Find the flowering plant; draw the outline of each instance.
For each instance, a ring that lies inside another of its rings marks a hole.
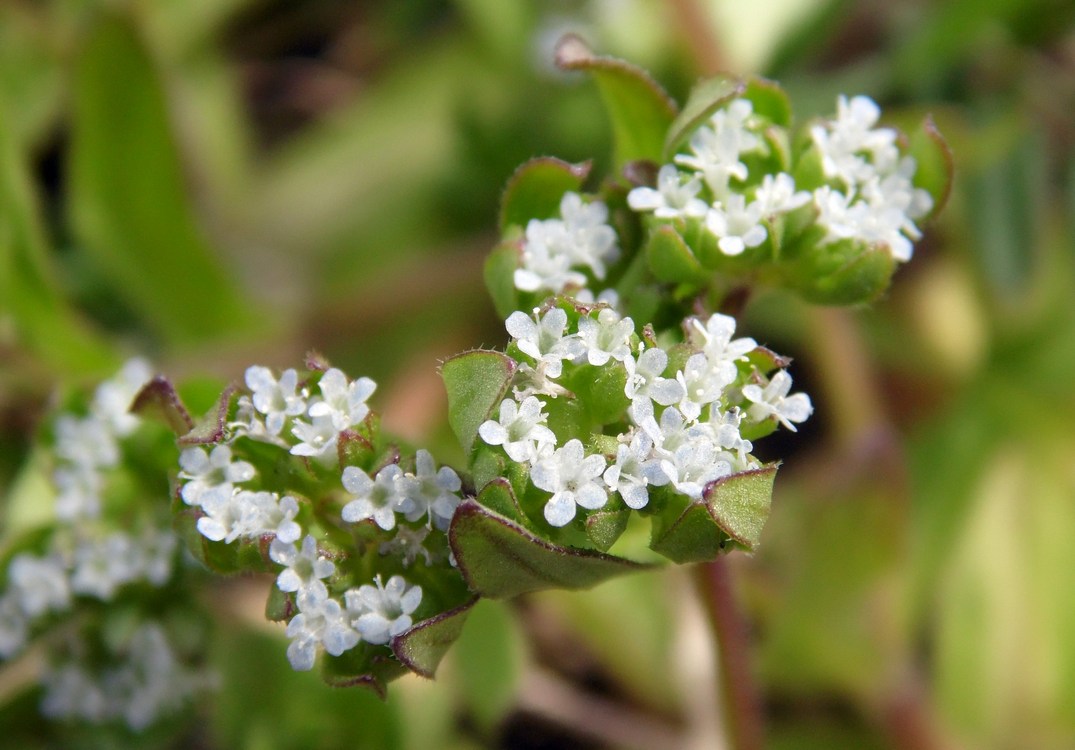
[[[921,227],[946,201],[951,169],[946,146],[928,120],[909,138],[877,123],[880,110],[866,97],[840,98],[835,118],[794,128],[788,98],[774,82],[721,77],[699,83],[681,110],[645,73],[622,61],[596,56],[570,36],[558,47],[558,65],[592,75],[611,115],[614,137],[613,172],[596,183],[590,167],[542,157],[520,166],[507,185],[500,210],[501,241],[484,266],[487,285],[510,339],[504,350],[469,350],[442,363],[452,428],[466,461],[455,468],[386,434],[369,402],[378,387],[310,354],[300,371],[251,366],[199,421],[192,418],[175,386],[135,363],[98,393],[84,418],[61,417],[55,431],[57,523],[49,538],[8,557],[6,587],[0,601],[0,655],[9,656],[71,609],[76,597],[108,600],[124,585],[190,586],[194,574],[176,573],[175,537],[147,521],[144,540],[103,532],[87,542],[62,524],[72,518],[106,518],[116,471],[165,474],[164,466],[138,466],[137,445],[161,441],[153,415],[179,435],[171,494],[175,533],[204,568],[223,574],[254,570],[273,574],[265,617],[286,624],[287,657],[294,670],[311,670],[320,658],[323,677],[332,685],[365,685],[383,695],[387,682],[408,671],[431,676],[479,597],[504,598],[545,588],[580,588],[666,560],[687,564],[758,546],[778,465],[756,459],[753,445],[781,427],[794,431],[814,410],[807,394],[792,391],[790,361],[747,337],[737,337],[734,312],[752,288],[783,287],[819,303],[852,304],[874,299],[886,289],[898,263],[909,260]],[[115,712],[100,700],[89,706],[85,675],[60,669],[45,709],[95,719]],[[186,661],[162,646],[167,628],[148,624],[124,641],[130,654],[167,655],[181,675]],[[140,685],[121,710],[134,727],[167,707],[128,708],[154,691]]]

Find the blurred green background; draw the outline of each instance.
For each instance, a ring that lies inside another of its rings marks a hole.
[[[499,190],[516,165],[535,154],[608,164],[609,136],[598,96],[587,80],[552,69],[551,46],[565,30],[580,32],[596,49],[644,66],[680,100],[699,75],[720,70],[768,75],[784,84],[801,119],[833,111],[836,93],[869,93],[896,125],[932,112],[956,155],[956,183],[951,201],[880,304],[865,310],[816,309],[776,293],[756,296],[739,330],[795,358],[795,381],[813,395],[817,412],[806,428],[771,447],[784,463],[760,554],[731,560],[773,748],[1069,748],[1075,745],[1075,8],[1071,0],[591,0],[412,0],[378,3],[325,0],[6,0],[0,4],[0,496],[16,483],[53,388],[106,376],[129,354],[145,353],[173,378],[237,379],[250,362],[286,368],[314,348],[353,375],[374,376],[386,427],[453,456],[436,362],[452,353],[506,338],[481,285],[481,265],[494,237]],[[452,748],[711,748],[723,746],[712,642],[687,573],[673,570],[621,580],[581,594],[548,594],[480,606],[436,682],[403,679],[383,705],[366,692],[332,691],[286,665],[281,628],[259,623],[265,580],[228,580],[206,595],[222,614],[215,652],[221,689],[175,722],[144,737],[43,725],[22,675],[0,670],[0,729],[15,747]]]

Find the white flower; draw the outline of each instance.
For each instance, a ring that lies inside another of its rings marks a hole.
[[[749,384],[742,388],[743,396],[753,404],[746,411],[751,420],[758,422],[774,417],[790,431],[797,431],[792,422],[801,423],[811,415],[813,409],[809,396],[802,392],[787,396],[793,381],[786,370],[780,370],[772,376],[771,380],[763,387],[756,384]]]
[[[640,353],[637,359],[626,357],[623,361],[628,374],[624,391],[626,396],[632,401],[651,400],[658,404],[666,406],[678,402],[683,396],[683,388],[675,378],[666,378],[662,376],[668,364],[667,352],[659,348],[644,349],[644,344],[640,343],[639,348]]]
[[[752,338],[747,337],[732,339],[736,326],[736,320],[730,316],[717,313],[710,316],[704,325],[696,318],[690,318],[687,333],[691,343],[705,354],[711,367],[718,373],[718,377],[724,387],[735,381],[737,376],[737,368],[735,363],[746,359],[747,355],[757,347],[756,341]]]
[[[421,556],[427,565],[432,564],[433,555],[424,545],[425,540],[432,531],[429,527],[412,528],[404,526],[398,526],[394,538],[379,545],[379,554],[384,555],[400,555],[404,566],[409,567]]]
[[[237,492],[226,501],[218,504],[203,503],[201,507],[206,515],[198,519],[197,529],[210,540],[230,543],[241,537],[250,538],[272,533],[283,542],[295,542],[302,534],[301,526],[294,520],[299,510],[295,497],[287,496],[281,499],[276,493],[266,491],[254,492],[245,490]]]
[[[767,231],[761,223],[762,215],[762,207],[757,203],[746,204],[744,197],[736,192],[728,195],[724,201],[711,207],[706,216],[706,227],[718,240],[718,246],[723,254],[730,256],[738,256],[747,249],[761,245],[767,237]]]
[[[376,389],[376,382],[365,376],[349,383],[343,371],[332,367],[324,373],[318,383],[322,399],[310,404],[308,411],[309,416],[315,418],[330,417],[337,432],[358,424],[369,414],[369,408],[365,402]]]
[[[615,462],[604,471],[603,478],[610,490],[618,492],[627,506],[633,509],[639,509],[648,504],[649,496],[648,486],[662,486],[668,483],[668,478],[660,468],[660,461],[652,456],[653,441],[644,431],[638,430],[630,438],[630,442],[622,442],[618,445]]]
[[[73,522],[79,519],[92,519],[100,516],[102,480],[101,474],[91,467],[85,467],[76,465],[58,467],[53,473],[52,480],[57,489],[56,506],[56,514],[58,519],[65,522]]]
[[[704,429],[698,425],[688,422],[676,407],[666,407],[661,415],[659,422],[650,414],[638,420],[638,425],[650,438],[653,442],[653,454],[661,459],[671,458],[678,448],[698,438],[700,434],[704,434]]]
[[[62,611],[70,607],[71,591],[64,564],[57,556],[37,557],[27,553],[20,553],[11,560],[8,566],[8,595],[13,596],[22,612],[30,618],[35,618],[50,611]]]
[[[322,645],[329,654],[338,656],[358,644],[359,634],[351,627],[347,616],[339,602],[332,598],[308,591],[296,597],[300,612],[290,620],[285,632],[292,641],[287,648],[287,655],[292,668],[297,671],[307,671],[313,668],[318,645]]]
[[[732,474],[732,465],[725,455],[718,451],[713,442],[702,432],[694,432],[693,437],[676,448],[670,458],[663,459],[659,465],[677,491],[694,499],[700,499],[707,484],[719,478]]]
[[[572,439],[561,448],[538,461],[531,470],[531,480],[535,486],[553,494],[545,506],[544,513],[546,519],[551,525],[559,527],[566,525],[575,517],[577,505],[590,510],[604,506],[607,501],[607,491],[599,479],[606,466],[605,458],[598,454],[584,456],[583,444],[577,439]]]
[[[297,550],[293,543],[286,543],[277,538],[270,545],[269,554],[271,561],[286,567],[276,578],[276,586],[283,592],[297,592],[301,595],[312,593],[322,598],[327,597],[327,588],[321,580],[330,576],[335,572],[335,563],[319,554],[316,539],[311,535],[307,535],[303,540],[301,549]]]
[[[513,379],[512,393],[516,401],[521,403],[532,396],[546,396],[554,398],[570,394],[569,390],[560,385],[550,378],[546,368],[547,362],[542,359],[534,368],[524,362],[519,364]]]
[[[657,218],[672,219],[683,217],[699,218],[705,215],[708,209],[708,204],[697,197],[702,187],[700,178],[697,174],[689,177],[684,183],[684,175],[678,171],[674,165],[666,164],[660,168],[657,179],[657,189],[642,186],[632,189],[627,198],[629,207],[634,211],[643,212],[652,211]]]
[[[709,421],[704,426],[708,427],[710,436],[714,443],[723,450],[733,452],[737,460],[733,467],[735,471],[742,471],[752,468],[757,468],[758,464],[747,457],[752,448],[751,442],[741,437],[740,426],[743,414],[737,407],[725,412],[713,407],[711,412]]]
[[[409,586],[402,576],[394,575],[383,585],[379,574],[374,580],[374,585],[363,585],[356,589],[350,589],[345,594],[345,601],[352,626],[360,633],[362,640],[375,645],[387,644],[392,638],[408,630],[413,625],[412,615],[422,600],[422,588],[416,585]]]
[[[462,483],[456,472],[449,467],[444,466],[437,470],[434,459],[428,451],[420,448],[416,453],[416,474],[405,474],[400,483],[403,498],[399,508],[409,522],[413,522],[423,517],[427,517],[429,523],[442,530],[446,529],[461,499],[458,493]]]
[[[794,179],[789,174],[781,172],[775,175],[769,174],[765,175],[761,184],[755,189],[755,202],[763,218],[791,211],[809,203],[813,196],[809,191],[795,191]]]
[[[235,484],[250,481],[257,474],[251,463],[244,461],[233,461],[231,449],[228,445],[217,445],[208,455],[204,448],[197,446],[184,449],[179,458],[180,467],[179,478],[189,480],[182,486],[181,497],[189,505],[200,506],[204,504],[217,506],[229,499],[235,490]]]
[[[569,249],[570,238],[562,221],[557,219],[542,220],[529,220],[526,228],[520,267],[514,271],[514,284],[519,290],[532,292],[543,290],[559,293],[570,287],[579,288],[586,286],[586,276],[580,272],[571,269],[572,255]]]
[[[720,399],[724,388],[729,382],[722,375],[721,368],[712,365],[705,353],[696,353],[689,358],[683,369],[677,372],[676,379],[681,386],[683,395],[679,403],[679,410],[688,421],[693,421],[699,418],[702,408]]]
[[[296,419],[291,430],[292,434],[299,439],[299,443],[290,449],[290,454],[324,459],[330,457],[336,449],[340,430],[336,427],[336,423],[332,415],[324,415],[313,417],[312,422]]]
[[[119,587],[139,577],[141,572],[139,565],[138,554],[132,539],[122,532],[116,532],[101,540],[83,540],[76,548],[74,554],[74,569],[71,576],[70,584],[73,592],[95,597],[103,601],[110,601]]]
[[[41,678],[44,694],[41,703],[41,710],[44,715],[51,718],[76,718],[97,723],[107,720],[111,715],[110,702],[104,686],[81,666],[74,664],[66,664],[59,667],[53,667],[45,671]]]
[[[738,159],[741,154],[758,149],[762,145],[760,139],[749,130],[747,123],[752,114],[752,105],[748,100],[736,99],[723,108],[714,113],[708,126],[702,126],[693,134],[689,142],[691,154],[678,154],[673,158],[676,163],[689,167],[701,173],[709,187],[718,198],[726,197],[730,179],[746,180],[748,175],[746,165]]]
[[[608,212],[607,206],[600,201],[584,202],[579,194],[567,191],[561,199],[560,210],[565,231],[569,238],[567,250],[573,266],[589,266],[597,279],[602,279],[606,276],[605,262],[615,261],[619,255],[615,231],[607,224]]]
[[[69,415],[63,415],[56,422],[56,443],[55,450],[58,457],[80,468],[89,469],[99,469],[115,466],[119,459],[119,452],[115,437],[106,422],[93,417],[79,418]]]
[[[390,464],[379,470],[374,480],[358,467],[347,466],[342,473],[342,482],[345,488],[355,499],[346,504],[342,510],[342,517],[344,521],[355,523],[372,518],[379,527],[385,530],[391,530],[396,526],[395,511],[400,510],[403,499],[401,481],[403,474],[402,470],[397,464]]]
[[[545,425],[547,415],[542,411],[544,404],[534,396],[529,396],[520,405],[511,399],[505,399],[501,404],[498,420],[487,420],[479,426],[478,434],[486,444],[502,446],[508,457],[517,462],[533,461],[538,454],[540,445],[554,446],[556,442],[555,434]]]
[[[880,108],[867,96],[856,96],[849,101],[842,95],[838,98],[836,119],[824,125],[817,125],[811,128],[811,135],[821,154],[823,171],[827,177],[839,179],[850,187],[868,180],[878,172],[888,172],[894,167],[899,158],[896,144],[897,132],[889,128],[873,128],[880,116]]]
[[[136,428],[140,421],[139,417],[129,412],[132,401],[141,389],[152,377],[152,370],[145,360],[134,358],[125,363],[117,375],[99,385],[90,408],[92,414],[98,419],[108,424],[113,433],[120,437],[128,435]]]
[[[285,370],[278,381],[270,370],[262,366],[250,366],[245,373],[245,383],[252,392],[251,401],[255,409],[265,416],[265,426],[269,435],[279,435],[287,418],[301,415],[306,409],[305,392],[295,392],[298,384],[297,372],[293,369]]]
[[[578,325],[579,335],[584,343],[586,360],[593,366],[602,366],[611,359],[622,361],[630,356],[630,339],[634,331],[634,324],[631,318],[620,318],[619,313],[609,308],[602,308],[599,312],[596,320],[589,317],[580,318]]]
[[[562,359],[573,359],[583,351],[584,345],[576,333],[565,337],[564,332],[567,326],[567,314],[563,309],[554,307],[539,318],[536,310],[534,319],[520,311],[513,312],[507,319],[505,325],[508,332],[515,340],[520,350],[544,365],[544,373],[551,378],[559,377],[562,370]]]

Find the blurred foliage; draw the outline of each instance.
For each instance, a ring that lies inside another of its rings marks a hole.
[[[747,334],[797,357],[819,410],[804,431],[779,449],[786,459],[759,554],[734,561],[739,591],[752,628],[772,747],[1071,747],[1075,742],[1075,211],[1075,5],[1066,0],[782,0],[761,6],[725,0],[676,0],[342,2],[334,0],[129,0],[11,0],[0,4],[0,494],[32,474],[31,438],[54,386],[102,376],[131,351],[148,353],[172,376],[234,380],[250,362],[291,367],[311,347],[350,371],[376,377],[387,422],[405,437],[447,443],[446,410],[434,364],[454,352],[505,338],[483,288],[481,264],[494,238],[500,189],[518,164],[537,154],[610,165],[609,135],[596,88],[550,67],[552,42],[567,29],[651,71],[681,101],[695,78],[718,67],[779,78],[799,113],[828,113],[837,92],[871,94],[895,123],[914,123],[930,110],[956,154],[957,180],[951,203],[888,296],[872,309],[832,315],[771,294],[756,298],[744,313]],[[513,609],[485,601],[435,684],[404,680],[383,705],[364,692],[332,691],[287,667],[282,640],[256,631],[239,595],[220,617],[219,691],[180,723],[143,737],[44,725],[33,710],[32,663],[0,671],[0,729],[17,746],[157,747],[520,747],[713,746],[713,716],[713,655],[686,588],[672,575],[652,574],[607,584],[591,593],[531,596]]]

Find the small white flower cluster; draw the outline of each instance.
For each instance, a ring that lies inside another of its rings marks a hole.
[[[85,415],[61,414],[55,422],[56,466],[51,477],[57,493],[56,510],[57,525],[42,555],[22,551],[11,558],[6,571],[7,587],[0,596],[0,660],[15,657],[25,648],[35,628],[44,624],[49,617],[69,613],[77,607],[79,596],[107,602],[114,600],[123,587],[142,582],[161,588],[171,580],[178,539],[168,527],[146,526],[137,534],[111,529],[103,513],[112,473],[121,467],[122,441],[137,429],[142,419],[128,411],[133,399],[153,375],[147,363],[138,359],[129,361],[114,378],[99,385]],[[163,632],[157,625],[146,625],[133,634],[120,656],[123,662],[96,677],[75,661],[50,666],[42,677],[45,692],[41,709],[47,716],[99,722],[122,719],[133,729],[142,729],[163,713],[171,712],[205,681],[177,662]],[[70,644],[75,652],[87,650],[83,643]]]
[[[372,584],[346,590],[341,599],[328,596],[327,587],[318,579],[332,574],[331,561],[317,555],[316,544],[308,535],[300,553],[293,553],[291,564],[277,582],[281,590],[294,590],[299,611],[288,623],[286,633],[291,640],[286,653],[293,669],[303,671],[312,669],[319,645],[330,655],[338,656],[363,641],[375,645],[385,645],[412,626],[414,613],[423,598],[421,586],[408,584],[402,576],[394,575],[385,583],[377,576]]]
[[[95,723],[122,720],[131,730],[138,731],[150,726],[159,716],[175,712],[196,692],[211,686],[212,681],[205,673],[188,668],[176,655],[163,628],[156,622],[146,622],[133,631],[113,654],[114,664],[99,672],[92,672],[85,667],[81,658],[49,664],[42,677],[44,689],[42,711],[46,716],[57,719],[79,719]]]
[[[525,386],[514,389],[515,397],[501,402],[498,417],[480,424],[478,434],[487,445],[500,446],[512,461],[529,463],[532,484],[552,494],[544,508],[545,519],[554,527],[566,526],[575,516],[579,507],[592,511],[606,506],[610,492],[618,493],[628,508],[639,509],[649,504],[649,486],[672,485],[676,491],[695,499],[701,497],[706,484],[723,476],[759,466],[748,454],[753,446],[739,435],[741,421],[758,422],[772,418],[791,429],[810,415],[812,407],[806,394],[787,395],[791,377],[782,369],[770,380],[754,371],[749,384],[736,387],[740,379],[737,364],[758,346],[751,338],[733,339],[735,320],[716,313],[704,323],[694,318],[688,320],[689,342],[695,351],[673,377],[664,377],[669,360],[667,351],[640,343],[633,350],[634,322],[606,306],[597,306],[595,316],[580,316],[576,332],[568,332],[568,313],[558,306],[535,311],[533,319],[520,311],[510,315],[505,325],[519,351],[534,361],[518,368]],[[563,375],[564,364],[621,367],[627,372],[624,394],[631,402],[627,412],[633,427],[617,436],[618,447],[610,465],[602,454],[586,455],[583,443],[575,437],[559,447],[557,437],[547,425],[546,398],[568,397],[567,391],[555,381]]]
[[[822,156],[822,168],[826,177],[840,184],[834,187],[824,186],[815,191],[815,203],[820,213],[819,222],[827,230],[826,243],[848,238],[887,245],[894,259],[906,262],[912,257],[913,242],[922,237],[914,221],[926,216],[932,208],[932,199],[927,191],[915,188],[912,181],[917,166],[912,156],[900,156],[895,129],[874,127],[880,115],[880,108],[868,97],[858,95],[849,101],[843,95],[838,99],[836,120],[811,128],[811,136]]]
[[[875,102],[861,95],[848,102],[843,96],[839,100],[836,120],[811,128],[812,139],[821,153],[824,175],[837,184],[822,186],[812,192],[797,190],[793,176],[785,172],[751,176],[743,155],[768,153],[760,120],[754,115],[752,102],[737,98],[715,112],[690,138],[687,153],[681,153],[659,170],[656,188],[636,187],[628,194],[628,205],[637,212],[651,212],[659,220],[699,220],[715,238],[723,254],[734,257],[765,242],[774,218],[812,203],[818,212],[820,225],[826,229],[825,243],[847,238],[887,244],[895,260],[906,261],[911,257],[911,241],[921,238],[914,221],[926,215],[931,207],[930,194],[911,185],[916,165],[912,157],[900,157],[894,129],[872,128],[881,114]]]
[[[445,531],[462,499],[460,494],[461,480],[457,473],[448,466],[437,468],[432,455],[424,449],[416,451],[416,473],[405,472],[396,464],[390,464],[379,470],[373,478],[360,468],[352,466],[344,468],[341,479],[344,487],[353,498],[342,509],[342,519],[353,524],[372,518],[383,531],[396,528],[396,513],[412,523],[425,519],[425,527]]]
[[[544,291],[554,293],[585,288],[588,278],[581,269],[588,269],[596,279],[603,280],[606,274],[606,263],[614,262],[619,256],[616,233],[608,223],[608,207],[600,201],[585,202],[577,192],[566,192],[560,201],[560,218],[543,220],[531,219],[526,227],[520,267],[514,272],[514,283],[518,289],[530,292]]]
[[[245,382],[251,394],[240,397],[236,421],[230,425],[237,433],[272,442],[288,448],[292,454],[329,461],[334,457],[340,432],[361,424],[370,412],[366,402],[376,389],[376,382],[365,376],[350,382],[341,370],[332,367],[322,374],[317,385],[318,394],[311,395],[308,388],[299,384],[297,372],[293,369],[285,370],[278,379],[268,367],[252,366],[245,371]]]

